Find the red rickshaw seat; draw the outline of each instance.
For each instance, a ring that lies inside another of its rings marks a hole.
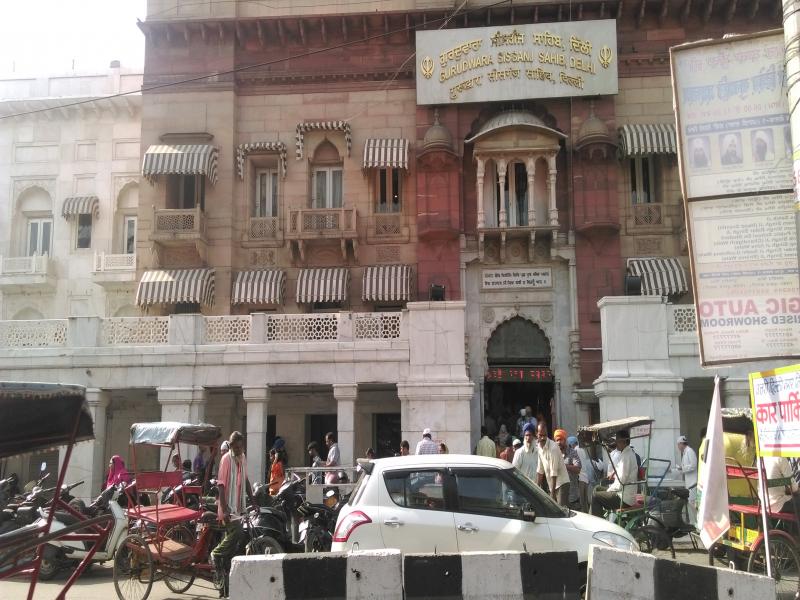
[[[732,512],[736,512],[744,514],[758,516],[761,512],[759,505],[755,504],[750,505],[734,504],[729,504],[729,510]],[[771,518],[788,521],[797,522],[799,518],[794,513],[778,512],[769,511],[767,515]]]

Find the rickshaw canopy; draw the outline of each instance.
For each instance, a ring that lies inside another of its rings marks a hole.
[[[651,417],[637,416],[603,422],[588,426],[580,427],[578,431],[578,438],[580,443],[584,445],[601,442],[607,439],[622,430],[629,430],[631,439],[642,437],[649,437],[651,432],[651,424],[655,421]]]
[[[744,408],[721,408],[723,432],[736,433],[742,434],[751,433],[754,431],[751,408],[748,407]]]
[[[136,423],[131,426],[130,445],[137,445],[171,446],[177,443],[182,443],[196,445],[213,445],[221,438],[221,428],[215,425],[203,423],[199,424],[192,424],[176,422],[151,422],[149,423]]]
[[[0,382],[0,459],[31,452],[46,450],[76,442],[94,439],[93,421],[85,399],[85,388],[81,386],[46,383],[34,383]]]

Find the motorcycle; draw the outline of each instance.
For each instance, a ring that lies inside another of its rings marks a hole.
[[[347,502],[349,495],[340,497],[337,488],[326,490],[322,505],[305,502],[297,509],[305,517],[299,528],[300,542],[304,547],[305,552],[321,552],[330,551],[332,544],[333,535],[339,513],[343,505]]]
[[[56,490],[52,488],[41,488],[40,485],[35,485],[30,492],[26,495],[21,503],[9,503],[0,513],[0,534],[15,530],[34,523],[39,517],[39,509],[51,502]],[[80,481],[74,484],[61,486],[60,499],[65,503],[70,503],[76,500],[70,493],[72,489],[84,482]],[[46,475],[36,483],[41,483],[48,476]]]
[[[120,483],[105,490],[88,506],[81,513],[88,518],[93,518],[102,514],[111,513],[114,518],[114,524],[102,547],[91,557],[92,563],[101,563],[113,559],[120,542],[128,533],[128,517],[118,501],[123,492],[124,484]],[[80,563],[92,548],[91,542],[55,540],[43,548],[40,576],[42,580],[52,579],[59,570]],[[68,526],[80,522],[80,518],[66,511],[56,511],[51,526],[51,531],[58,531]],[[47,512],[41,508],[39,512],[41,520],[46,520]]]
[[[15,472],[7,477],[0,480],[0,509],[5,508],[9,501],[19,494],[18,481],[18,477]]]

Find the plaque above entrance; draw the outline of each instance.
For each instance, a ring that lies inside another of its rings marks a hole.
[[[522,99],[616,94],[618,90],[616,19],[426,31],[416,32],[417,73],[416,77],[417,103],[421,105],[483,102]]]
[[[487,369],[485,377],[485,381],[504,382],[551,382],[553,379],[553,373],[549,367],[515,366],[494,366]]]

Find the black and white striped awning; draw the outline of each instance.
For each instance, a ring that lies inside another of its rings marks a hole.
[[[97,216],[99,212],[99,200],[97,196],[77,196],[65,198],[62,208],[62,216],[65,218],[83,214],[91,214]]]
[[[411,290],[411,267],[407,265],[380,265],[366,267],[363,275],[362,298],[365,302],[396,301],[409,301]]]
[[[365,144],[364,150],[363,169],[376,168],[408,169],[408,157],[409,143],[407,139],[368,139]]]
[[[315,121],[313,122],[307,122],[299,123],[296,127],[296,159],[300,161],[303,157],[304,147],[304,134],[309,131],[317,130],[330,131],[341,131],[344,133],[347,150],[347,155],[350,156],[352,144],[352,136],[350,123],[346,121]]]
[[[285,271],[278,269],[266,269],[264,270],[256,270],[244,271],[237,273],[233,286],[232,299],[232,304],[283,304],[285,288]]]
[[[136,305],[144,307],[159,304],[195,303],[211,306],[214,300],[215,284],[214,269],[204,268],[196,269],[154,270],[144,272],[138,286],[136,297]]]
[[[619,128],[619,152],[622,157],[633,157],[657,154],[677,154],[677,149],[675,127],[671,124],[646,124],[624,125]]]
[[[641,278],[642,295],[659,295],[666,296],[688,292],[687,276],[683,267],[677,258],[629,258],[627,267],[630,274]]]
[[[287,168],[287,153],[285,143],[278,141],[270,141],[268,142],[256,142],[241,144],[237,147],[236,154],[237,169],[240,179],[244,179],[244,166],[247,155],[251,153],[262,152],[272,152],[277,153],[280,163],[282,177],[286,178]]]
[[[216,184],[217,176],[218,149],[214,146],[206,144],[198,144],[194,145],[153,145],[148,148],[143,159],[142,174],[153,184],[157,176],[173,174],[178,175],[205,175],[211,184]]]
[[[343,302],[347,301],[349,282],[349,270],[345,268],[316,268],[301,270],[298,277],[296,299],[298,303],[337,302]]]

